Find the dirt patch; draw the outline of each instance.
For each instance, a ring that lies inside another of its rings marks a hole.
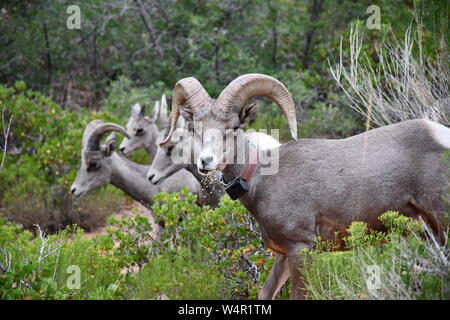
[[[130,217],[135,216],[138,214],[148,218],[149,222],[153,225],[153,229],[156,231],[157,229],[151,210],[147,209],[145,206],[138,202],[133,200],[124,198],[120,202],[120,207],[119,211],[111,215],[112,216],[118,219],[122,217]],[[89,232],[87,232],[83,235],[88,239],[90,239],[100,234],[106,234],[105,230],[108,226],[108,224],[104,225],[106,226],[99,227]]]

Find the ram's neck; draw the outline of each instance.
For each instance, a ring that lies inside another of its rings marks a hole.
[[[150,134],[148,136],[148,140],[146,144],[146,150],[148,157],[149,161],[153,161],[156,155],[158,148],[156,142],[157,139],[160,133],[160,132],[156,127],[154,124],[151,124],[148,129]]]
[[[153,161],[156,155],[157,151],[157,146],[155,142],[154,141],[150,141],[148,146],[146,150],[148,157],[149,160],[152,161]]]
[[[112,170],[111,184],[112,184],[120,189],[137,201],[144,203],[151,206],[152,202],[151,196],[155,193],[151,191],[155,188],[146,178],[146,174],[150,167],[146,166],[140,165],[121,156],[114,152],[111,156]]]
[[[237,158],[237,152],[235,152],[235,158],[232,164],[227,164],[225,168],[222,170],[222,174],[226,182],[228,183],[232,181],[241,174],[245,167],[245,164],[238,163]],[[249,191],[240,198],[239,199],[248,210],[252,212],[251,207],[256,189],[256,185],[257,177],[260,174],[258,169],[249,182],[248,180],[249,187]],[[245,163],[249,163],[249,143],[246,137],[245,148]]]

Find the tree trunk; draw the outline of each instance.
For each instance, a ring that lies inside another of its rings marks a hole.
[[[155,33],[151,20],[148,14],[140,0],[134,0],[138,7],[140,15],[145,27],[148,31],[150,40],[155,50],[156,56],[160,58],[162,54],[160,49],[161,49],[157,44]]]
[[[303,68],[308,68],[310,62],[310,58],[313,50],[314,43],[313,39],[316,28],[316,23],[320,14],[322,10],[322,7],[324,0],[311,0],[310,15],[310,26],[307,31],[306,34],[304,54],[303,63]]]
[[[50,46],[48,34],[48,29],[47,24],[45,21],[43,24],[44,37],[45,41],[45,48],[46,46],[45,55],[46,64],[47,74],[47,79],[49,86],[51,86],[52,78],[52,64],[50,50]]]

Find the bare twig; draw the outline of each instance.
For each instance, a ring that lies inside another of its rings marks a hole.
[[[5,109],[3,109],[2,112],[2,123],[4,139],[4,147],[0,146],[0,151],[2,154],[2,158],[0,162],[0,172],[3,168],[6,156],[8,144],[8,138],[10,130],[11,125],[13,120],[13,115],[11,115],[7,126],[5,124]]]
[[[43,232],[38,224],[33,225],[38,228],[39,232],[39,237],[41,241],[41,245],[39,251],[39,255],[38,262],[39,264],[44,260],[51,255],[55,253],[57,253],[57,258],[59,261],[59,254],[62,241],[59,241],[55,249],[52,250],[52,246],[51,244],[47,246],[48,242],[50,238],[46,236],[47,235]]]
[[[331,74],[350,101],[351,107],[367,118],[369,127],[371,121],[378,126],[395,123],[401,121],[418,118],[424,118],[450,126],[450,70],[448,66],[449,62],[445,41],[441,41],[441,48],[437,60],[434,64],[428,61],[424,61],[421,53],[417,58],[413,53],[413,47],[417,46],[422,53],[421,40],[421,28],[419,23],[417,29],[412,33],[412,25],[406,30],[402,45],[392,34],[393,41],[384,43],[380,48],[376,48],[376,54],[380,65],[374,69],[371,65],[368,56],[362,53],[363,36],[358,25],[353,25],[350,31],[349,66],[344,65],[343,58],[342,39],[341,42],[339,63],[332,67],[330,63]]]
[[[4,261],[4,263],[3,264],[1,260],[0,263],[0,271],[1,273],[5,273],[10,269],[11,265],[11,255],[6,249],[2,248],[0,248],[0,253]]]

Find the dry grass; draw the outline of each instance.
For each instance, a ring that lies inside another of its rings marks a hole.
[[[424,118],[450,126],[450,74],[448,49],[444,38],[441,39],[436,61],[432,62],[423,56],[421,41],[423,37],[421,23],[416,23],[415,29],[411,24],[405,33],[402,43],[393,34],[390,41],[386,41],[376,49],[376,58],[379,62],[375,69],[370,63],[370,59],[362,50],[364,36],[359,25],[352,25],[350,33],[350,59],[347,67],[344,63],[342,41],[341,42],[339,63],[330,68],[332,75],[349,99],[352,107],[367,118],[368,128],[372,122],[376,127],[416,118]]]

